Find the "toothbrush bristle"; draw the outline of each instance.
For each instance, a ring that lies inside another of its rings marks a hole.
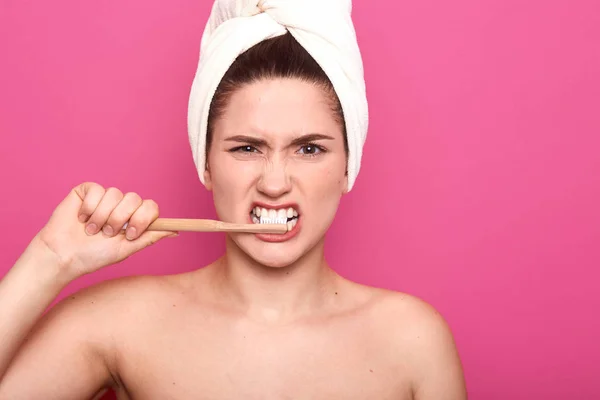
[[[287,224],[287,219],[285,218],[277,218],[273,219],[267,218],[260,218],[260,223],[263,224]]]

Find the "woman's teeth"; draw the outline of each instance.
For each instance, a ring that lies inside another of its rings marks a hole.
[[[253,223],[260,224],[287,224],[288,230],[290,230],[297,224],[298,213],[295,209],[291,208],[275,210],[273,209],[269,209],[258,207],[256,207],[251,211]]]

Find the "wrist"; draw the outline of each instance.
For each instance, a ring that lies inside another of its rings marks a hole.
[[[61,288],[78,277],[73,274],[70,261],[54,252],[37,234],[30,243],[17,264],[22,264],[23,268],[31,271],[37,281],[41,283],[47,283],[53,286],[58,284]]]

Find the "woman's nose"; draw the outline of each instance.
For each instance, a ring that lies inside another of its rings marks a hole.
[[[273,198],[280,197],[287,193],[291,190],[291,183],[289,175],[288,175],[286,166],[284,162],[268,162],[265,166],[257,185],[258,190],[267,196]]]

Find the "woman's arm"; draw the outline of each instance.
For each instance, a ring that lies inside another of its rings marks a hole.
[[[35,239],[19,260],[0,283],[0,400],[29,399],[73,399],[92,398],[97,392],[111,383],[111,375],[106,362],[109,346],[104,335],[100,315],[106,313],[93,306],[94,290],[88,290],[63,301],[36,324],[47,307],[58,294],[67,282],[61,275],[52,254],[45,251],[43,247],[35,244]]]
[[[68,278],[61,275],[61,269],[55,255],[44,247],[36,236],[17,262],[0,282],[0,385],[10,362],[30,331],[46,309],[68,282]]]
[[[134,193],[123,194],[115,188],[107,189],[93,183],[85,183],[74,188],[55,210],[47,224],[35,237],[17,262],[0,283],[0,400],[26,398],[58,398],[63,399],[89,397],[88,392],[107,384],[110,375],[105,362],[107,343],[111,336],[103,330],[103,323],[110,320],[110,311],[101,295],[107,285],[86,291],[63,302],[37,325],[37,321],[51,302],[67,284],[78,277],[119,262],[144,248],[174,233],[145,231],[158,216],[158,207],[154,202],[142,199]],[[128,234],[122,234],[121,228],[128,221]]]

